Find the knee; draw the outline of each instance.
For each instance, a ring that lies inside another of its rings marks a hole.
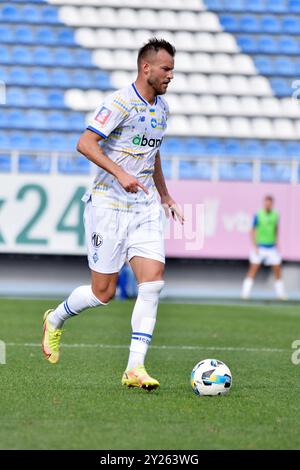
[[[92,286],[92,289],[95,296],[103,303],[107,303],[114,298],[116,290],[116,286],[114,285],[115,286],[110,286],[105,289],[104,290],[102,286]]]
[[[152,281],[140,283],[138,286],[138,295],[143,297],[146,300],[152,300],[157,299],[165,284],[163,280],[155,280],[157,281]]]

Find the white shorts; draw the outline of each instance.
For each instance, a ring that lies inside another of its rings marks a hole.
[[[88,255],[88,261],[90,269],[100,273],[115,273],[120,271],[126,259],[130,259],[136,256],[152,259],[165,263],[163,219],[163,207],[158,203],[152,204],[148,206],[144,205],[139,205],[136,210],[126,211],[98,206],[92,205],[91,200],[85,204],[84,218],[85,232]]]
[[[249,259],[250,263],[255,264],[263,264],[267,266],[281,265],[281,257],[279,253],[276,248],[277,247],[258,247],[258,253],[253,249],[250,255]]]

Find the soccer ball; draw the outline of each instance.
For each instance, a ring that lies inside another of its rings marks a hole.
[[[228,367],[221,361],[214,359],[205,359],[196,364],[191,373],[191,385],[196,395],[200,396],[207,395],[205,396],[224,395],[228,393],[232,385],[232,375]]]

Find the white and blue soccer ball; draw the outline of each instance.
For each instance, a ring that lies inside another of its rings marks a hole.
[[[224,362],[214,359],[206,359],[197,363],[193,369],[191,375],[191,385],[196,395],[201,396],[205,396],[224,395],[228,393],[232,385],[232,375],[230,370]]]

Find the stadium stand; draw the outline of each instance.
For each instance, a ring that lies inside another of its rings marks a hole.
[[[0,171],[9,171],[11,167],[7,158],[10,150],[21,150],[19,170],[50,171],[51,166],[37,164],[30,151],[61,151],[62,160],[58,171],[84,174],[91,170],[89,165],[63,156],[63,152],[72,152],[76,156],[75,143],[90,113],[106,94],[129,83],[135,76],[137,48],[153,34],[170,40],[177,48],[175,77],[167,96],[171,112],[167,135],[163,144],[162,153],[166,158],[164,165],[167,177],[234,180],[252,180],[254,161],[258,161],[261,181],[290,182],[292,162],[300,160],[300,147],[297,142],[300,126],[300,109],[297,100],[291,96],[300,86],[294,85],[300,70],[299,54],[300,50],[300,2],[292,0],[172,0],[144,2],[137,0],[87,0],[83,6],[79,0],[23,1],[0,2],[0,80],[6,83],[6,100],[1,110]],[[217,177],[212,169],[214,164],[218,169]],[[33,165],[27,163],[33,157]]]

